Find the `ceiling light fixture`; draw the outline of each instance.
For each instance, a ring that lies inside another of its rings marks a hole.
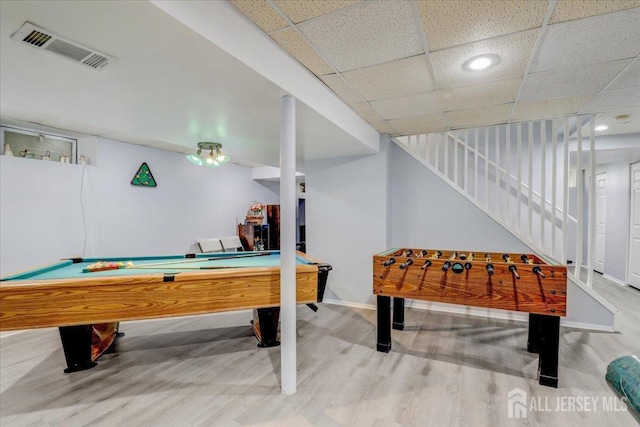
[[[463,69],[467,71],[482,71],[487,70],[496,66],[501,60],[500,56],[493,54],[482,54],[470,58],[463,63]]]
[[[191,154],[186,156],[187,160],[197,165],[202,165],[213,168],[229,162],[230,157],[222,154],[221,151],[222,146],[220,143],[210,142],[198,142],[198,149],[195,155]]]
[[[608,126],[606,125],[599,125],[594,128],[595,131],[603,131],[608,129]]]

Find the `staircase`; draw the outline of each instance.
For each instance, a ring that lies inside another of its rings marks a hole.
[[[595,170],[595,139],[593,127],[594,116],[574,116],[559,119],[517,123],[480,128],[393,138],[394,142],[406,151],[538,254],[556,263],[573,265],[572,276],[586,287],[591,287],[593,272],[592,266],[594,245],[595,189],[589,185],[589,170]],[[584,262],[587,268],[586,280],[581,280],[579,271]]]

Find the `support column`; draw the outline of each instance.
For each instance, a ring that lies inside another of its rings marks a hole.
[[[296,123],[295,98],[289,95],[285,95],[280,98],[280,111],[281,115],[280,130],[280,160],[281,164],[280,179],[280,209],[281,273],[280,277],[281,287],[281,379],[282,393],[287,395],[295,393],[297,385],[296,324],[296,244],[295,238],[296,202]]]

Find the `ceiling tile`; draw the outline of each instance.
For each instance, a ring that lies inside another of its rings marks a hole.
[[[314,74],[319,75],[329,74],[334,72],[330,66],[322,59],[317,54],[294,29],[287,29],[282,31],[272,34],[273,39],[277,42],[297,60]]]
[[[288,24],[265,0],[229,0],[229,2],[252,21],[265,32],[269,32],[286,27]]]
[[[347,103],[351,104],[363,101],[349,86],[339,75],[335,74],[329,74],[331,75],[320,76],[320,79],[330,88],[341,98]]]
[[[640,52],[640,35],[638,14],[628,11],[613,13],[549,26],[542,42],[538,56],[531,71],[542,71],[572,67],[634,57]]]
[[[428,70],[425,55],[419,55],[410,58],[406,58],[375,66],[343,73],[345,78],[362,97],[368,101],[378,99],[399,97],[432,90],[434,86]]]
[[[513,103],[505,104],[468,109],[449,112],[445,113],[450,126],[453,129],[457,129],[484,126],[505,123],[508,121],[509,116]]]
[[[530,101],[548,98],[556,98],[587,94],[592,94],[600,92],[631,60],[618,60],[604,63],[559,70],[533,73],[526,76],[519,101]]]
[[[538,30],[527,31],[488,40],[481,41],[439,51],[431,53],[432,62],[439,88],[447,88],[514,77],[523,76],[537,36]],[[462,68],[463,63],[468,59],[478,55],[489,53],[498,54],[501,58],[501,63],[486,71],[472,72],[467,71]]]
[[[444,111],[451,111],[486,106],[510,103],[514,102],[523,78],[518,77],[509,79],[471,85],[448,89],[439,91],[439,103]]]
[[[440,107],[438,103],[438,95],[436,91],[429,92],[413,95],[403,97],[371,101],[371,105],[375,111],[381,114],[385,120],[409,117],[414,117],[418,115],[426,115],[433,114],[440,111]]]
[[[399,135],[413,135],[433,132],[437,132],[448,129],[444,115],[440,113],[432,115],[397,119],[388,121],[389,125],[395,129]]]
[[[419,0],[417,3],[425,33],[429,50],[434,51],[494,37],[541,27],[550,1],[519,1],[487,0],[460,1],[442,0]]]
[[[511,119],[513,121],[532,120],[554,118],[576,113],[591,99],[593,95],[584,95],[580,96],[525,102],[518,102],[515,107]]]
[[[603,1],[581,0],[563,0],[557,2],[556,6],[550,20],[550,24],[552,24],[585,18],[589,17],[618,11],[630,8],[640,7],[640,0],[611,0]]]
[[[371,124],[382,120],[382,117],[368,105],[364,102],[356,103],[350,106],[366,121]]]
[[[380,133],[392,135],[395,135],[399,133],[386,122],[384,121],[377,121],[379,122],[374,122],[370,124]]]
[[[323,55],[341,72],[361,68],[423,53],[419,30],[414,20],[409,2],[383,1],[367,1],[355,6],[300,24],[299,28]]]
[[[640,59],[636,59],[621,73],[607,89],[610,90],[616,89],[620,89],[630,87],[640,86]]]
[[[636,107],[640,106],[640,86],[637,87],[613,90],[603,92],[594,97],[580,112],[583,113],[596,112],[600,112],[615,108],[628,107]]]
[[[349,6],[363,0],[334,0],[328,1],[306,0],[274,0],[274,2],[286,15],[292,22],[296,24]]]

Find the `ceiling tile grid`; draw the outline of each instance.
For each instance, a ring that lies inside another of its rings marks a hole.
[[[382,121],[383,119],[379,113],[373,110],[371,106],[364,102],[359,103],[351,104],[351,107],[366,121],[370,123]]]
[[[404,135],[411,135],[443,131],[449,128],[447,124],[445,116],[441,113],[431,115],[397,119],[391,120],[388,121],[389,125],[399,132],[397,134]]]
[[[640,86],[635,87],[602,92],[592,99],[581,111],[583,113],[597,113],[606,111],[618,107],[636,107],[640,106]]]
[[[626,67],[619,76],[617,76],[613,82],[606,88],[609,90],[625,88],[640,86],[640,59],[636,58],[633,62]]]
[[[518,102],[515,106],[511,118],[512,121],[526,121],[560,117],[578,113],[593,96],[593,95],[585,95],[563,98],[549,99],[526,102]]]
[[[557,3],[550,20],[552,24],[580,19],[614,12],[636,7],[640,7],[640,0],[610,0],[604,1],[582,0],[560,0]]]
[[[438,93],[434,91],[398,98],[382,99],[384,100],[371,101],[371,107],[381,115],[385,120],[409,117],[420,115],[429,115],[439,112],[440,108],[438,101]]]
[[[439,97],[438,102],[444,111],[452,111],[494,105],[510,103],[515,101],[522,78],[514,78],[464,86],[439,91]]]
[[[636,57],[640,51],[640,17],[635,13],[628,11],[614,13],[548,26],[538,56],[531,71],[542,71],[573,67],[609,61]]]
[[[315,75],[323,75],[335,72],[312,48],[297,32],[295,29],[287,29],[271,34],[271,37],[287,51]]]
[[[597,64],[587,67],[579,67],[528,74],[525,79],[519,101],[530,101],[548,98],[555,98],[586,94],[598,93],[626,67],[631,61],[627,59]]]
[[[352,5],[360,2],[363,0],[334,0],[328,1],[306,0],[273,0],[273,3],[295,24],[297,24],[311,19]]]
[[[375,121],[370,123],[374,128],[375,129],[382,134],[383,134],[395,135],[399,133],[387,123],[389,122],[383,121]]]
[[[363,101],[359,95],[355,92],[343,78],[341,75],[335,74],[320,76],[320,79],[332,90],[341,98],[347,103],[351,104]]]
[[[229,0],[229,2],[252,21],[260,28],[264,31],[268,32],[284,28],[289,24],[264,0]]]
[[[520,1],[516,0],[418,0],[414,1],[358,0],[271,0],[266,2],[283,20],[295,26],[286,28],[276,17],[272,20],[262,17],[257,25],[263,28],[279,28],[270,32],[271,37],[305,67],[313,73],[378,131],[404,135],[543,118],[550,118],[583,112],[599,113],[615,106],[630,108],[637,104],[635,88],[640,86],[640,0],[557,0]],[[472,57],[488,53],[500,55],[500,62],[489,70],[473,72],[463,69],[463,64]],[[234,5],[239,4],[255,16],[261,5],[250,8],[240,0],[233,0]],[[625,95],[618,89],[634,89]]]
[[[506,123],[508,121],[510,112],[512,108],[513,104],[506,104],[491,106],[487,106],[478,108],[455,111],[445,113],[451,128],[455,129],[464,128],[468,128]]]
[[[431,53],[431,57],[436,77],[437,83],[440,88],[447,88],[513,77],[523,76],[538,34],[536,29],[482,41],[467,44],[460,46]],[[501,58],[501,62],[494,67],[485,71],[480,71],[476,73],[471,73],[463,69],[464,62],[472,57],[488,53],[498,54]]]
[[[549,1],[459,0],[418,0],[417,4],[430,52],[504,35],[541,27],[548,7]]]
[[[393,98],[433,90],[435,86],[428,71],[425,54],[383,64],[351,71],[342,74],[352,86],[356,92],[360,93],[364,99],[369,101],[378,99]]]
[[[409,2],[401,1],[367,1],[352,7],[300,24],[299,28],[316,48],[341,72],[370,66],[424,53],[420,39],[420,34],[416,25]]]

